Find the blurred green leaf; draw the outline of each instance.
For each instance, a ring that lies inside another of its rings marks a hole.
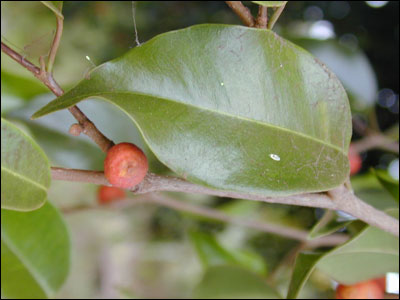
[[[248,215],[250,216],[254,213],[259,211],[260,209],[260,203],[256,201],[252,201],[236,199],[234,200],[223,204],[219,206],[218,207],[219,210],[230,215],[235,215],[243,217]]]
[[[399,242],[398,238],[375,227],[368,226],[365,230],[361,231],[358,235],[343,245],[336,248],[323,257],[318,263],[317,267],[338,282],[349,285],[381,276],[388,272],[398,272],[399,268]]]
[[[34,77],[30,78],[25,77],[15,74],[10,73],[2,70],[1,73],[1,88],[2,96],[6,94],[10,95],[26,100],[28,100],[39,94],[48,92],[48,89]]]
[[[315,265],[318,261],[324,254],[318,253],[306,252],[302,252],[298,254],[296,259],[291,279],[287,295],[287,299],[296,299],[298,295],[314,269]]]
[[[296,297],[313,270],[316,267],[338,282],[343,284],[350,285],[359,282],[379,277],[389,272],[398,272],[399,268],[399,242],[398,238],[375,227],[367,226],[350,240],[342,245],[324,254],[316,253],[300,253],[296,261],[287,298],[290,299]],[[392,215],[398,217],[398,208],[387,211]]]
[[[342,228],[346,227],[351,221],[345,222],[341,221],[337,221],[336,217],[337,217],[336,213],[333,211],[327,210],[324,215],[313,227],[310,231],[308,235],[308,239],[313,239],[328,235],[333,233],[337,231]],[[326,219],[329,218],[329,220]]]
[[[392,138],[394,140],[398,140],[399,138],[399,123],[397,123],[383,132],[388,137]]]
[[[11,299],[41,299],[49,297],[54,297],[56,291],[61,287],[67,276],[69,268],[70,253],[70,245],[67,230],[61,216],[55,208],[48,201],[44,206],[37,210],[30,212],[19,212],[1,209],[1,284],[2,296]]]
[[[47,191],[51,181],[50,172],[50,165],[46,156],[34,140],[24,133],[13,124],[1,118],[1,143],[2,147],[1,156],[1,207],[3,208],[23,211],[27,211],[39,208],[46,200]]]
[[[202,263],[205,268],[220,265],[238,265],[261,275],[266,275],[266,266],[262,257],[255,253],[243,250],[233,249],[228,250],[222,246],[220,244],[213,235],[197,231],[192,231],[190,234],[191,240]]]
[[[382,187],[375,175],[370,172],[352,177],[351,178],[351,183],[354,190],[355,195],[364,201],[378,209],[383,210],[394,208],[398,208],[398,202],[394,200],[392,195]]]
[[[267,267],[263,257],[259,254],[252,251],[247,250],[243,249],[235,249],[231,251],[232,254],[239,263],[242,266],[249,270],[262,276],[268,275],[267,274]]]
[[[340,83],[332,73],[306,52],[268,30],[225,25],[199,25],[161,35],[130,51],[121,57],[95,68],[79,85],[34,114],[35,118],[66,108],[90,96],[100,97],[119,107],[138,125],[146,141],[159,160],[184,178],[197,183],[216,188],[274,196],[310,191],[322,191],[336,186],[344,181],[348,173],[347,152],[351,134],[351,117],[346,94]]]
[[[384,188],[392,195],[395,200],[399,201],[399,181],[391,177],[387,172],[388,171],[372,169],[371,171],[376,177]]]
[[[72,168],[93,169],[102,169],[104,161],[105,155],[98,147],[88,142],[77,138],[66,133],[64,134],[55,130],[36,124],[33,122],[25,122],[29,127],[31,132],[35,139],[48,156],[52,163],[54,165]]]
[[[1,115],[2,117],[6,115],[9,112],[17,109],[24,105],[24,101],[22,99],[8,95],[1,95]]]
[[[231,254],[218,243],[214,236],[204,233],[197,231],[191,231],[190,236],[191,240],[202,263],[204,267],[208,267],[217,265],[230,264],[236,264],[239,262]]]
[[[250,1],[252,2],[259,5],[267,7],[279,7],[285,4],[286,4],[287,1]]]
[[[53,11],[58,17],[63,19],[64,18],[62,13],[63,1],[41,1],[42,5],[43,4]]]
[[[228,299],[232,298],[237,299],[280,299],[281,297],[277,292],[267,285],[264,278],[242,268],[237,266],[229,266],[217,266],[211,267],[207,270],[198,286],[195,289],[193,293],[193,298],[198,299]]]

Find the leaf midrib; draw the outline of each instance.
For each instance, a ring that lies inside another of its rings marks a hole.
[[[32,184],[45,191],[47,191],[47,187],[39,183],[34,181],[30,178],[18,173],[16,173],[5,167],[1,166],[1,170],[5,170],[4,171],[9,173],[14,176],[19,178]]]
[[[90,97],[99,97],[103,95],[114,94],[122,94],[137,95],[156,98],[161,100],[173,102],[182,105],[186,105],[197,109],[211,112],[214,114],[219,114],[227,116],[231,118],[235,118],[243,120],[247,122],[251,122],[263,126],[272,128],[293,134],[302,137],[306,139],[312,140],[318,143],[332,148],[336,150],[346,156],[345,152],[337,146],[322,140],[313,137],[300,132],[293,131],[286,128],[275,125],[274,124],[264,123],[260,121],[247,118],[242,116],[234,115],[225,112],[217,111],[207,108],[200,107],[192,104],[191,103],[181,102],[172,99],[166,98],[151,94],[135,91],[112,91],[110,92],[104,91],[100,92],[85,94],[70,98],[67,98],[67,94],[60,97],[69,99],[69,101],[76,103],[82,100],[86,99]],[[67,106],[69,107],[74,104]]]

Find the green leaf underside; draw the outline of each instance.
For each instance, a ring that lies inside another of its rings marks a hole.
[[[327,68],[302,49],[279,37],[271,31],[228,25],[198,25],[158,36],[121,57],[97,67],[90,73],[90,77],[65,94],[35,113],[34,118],[71,106],[88,97],[100,97],[122,109],[137,124],[150,148],[161,161],[177,173],[191,181],[217,188],[266,195],[286,195],[309,191],[321,191],[335,187],[344,181],[348,173],[347,151],[351,133],[351,119],[347,96],[339,81]]]
[[[251,1],[251,2],[262,6],[269,7],[279,7],[285,4],[288,1]]]
[[[1,118],[1,143],[2,147],[1,156],[1,208],[25,211],[36,209],[40,207],[46,200],[47,190],[50,184],[50,165],[48,160],[44,153],[36,143],[28,136],[11,123]]]
[[[15,298],[19,299],[32,298],[36,298],[41,299],[54,296],[55,292],[59,289],[66,278],[69,270],[69,239],[66,227],[62,220],[61,216],[51,204],[48,202],[38,210],[27,212],[21,212],[6,210],[1,210],[1,277],[2,295],[10,299]]]
[[[281,298],[272,288],[267,285],[264,278],[242,268],[236,266],[224,265],[222,266],[218,266],[210,267],[206,272],[202,280],[195,289],[193,298],[198,299],[279,299]]]
[[[292,299],[296,298],[312,272],[316,267],[338,282],[344,284],[349,285],[381,276],[388,272],[398,272],[399,268],[399,249],[398,238],[377,228],[368,226],[353,238],[344,244],[335,248],[332,250],[323,254],[319,253],[301,253],[297,257],[288,292],[287,299]],[[390,211],[392,215],[398,215],[398,210],[392,209]]]

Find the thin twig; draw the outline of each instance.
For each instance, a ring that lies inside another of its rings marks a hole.
[[[267,28],[268,19],[267,14],[267,7],[265,6],[260,5],[259,8],[258,14],[255,27],[260,28]]]
[[[14,60],[27,69],[53,92],[56,96],[60,96],[64,94],[64,92],[54,79],[52,74],[38,67],[28,60],[21,56],[21,55],[10,48],[1,41],[1,47],[2,51]],[[75,118],[83,128],[83,132],[89,137],[100,147],[103,152],[107,152],[109,148],[115,144],[101,133],[96,127],[77,106],[73,106],[68,109]]]
[[[37,77],[40,73],[40,69],[32,63],[24,58],[24,57],[10,48],[2,42],[1,43],[1,50],[10,57],[24,67],[34,74]]]
[[[281,6],[277,8],[271,17],[271,18],[267,27],[268,29],[272,29],[278,19],[283,11],[286,5],[286,3]]]
[[[380,133],[373,133],[366,136],[359,140],[352,142],[352,146],[356,152],[364,152],[375,148],[384,150],[399,154],[399,143],[388,137]]]
[[[47,66],[47,73],[52,74],[53,67],[55,59],[60,42],[63,30],[63,18],[62,18],[56,14],[57,26],[55,36],[52,43],[49,55]]]
[[[209,195],[239,199],[245,199],[271,203],[275,203],[311,207],[316,207],[334,210],[340,210],[360,219],[370,225],[377,227],[394,235],[399,237],[399,221],[367,204],[358,198],[346,188],[342,186],[330,191],[328,195],[324,193],[310,193],[281,197],[271,197],[260,195],[229,191],[217,190],[188,182],[180,178],[157,175],[149,172],[141,183],[130,190],[137,194],[141,194],[160,191],[170,191]],[[52,179],[60,180],[90,182],[97,184],[105,184],[106,180],[102,172],[86,171],[82,170],[58,168],[52,167]]]
[[[253,27],[255,24],[255,20],[251,13],[249,9],[243,5],[241,1],[225,1],[226,4],[238,15],[241,20],[246,26]]]
[[[334,234],[313,240],[307,240],[308,232],[304,230],[294,228],[262,221],[258,221],[230,215],[209,207],[196,205],[174,199],[165,195],[160,195],[156,193],[152,193],[151,195],[142,196],[138,196],[134,198],[130,198],[122,199],[115,203],[106,206],[92,205],[84,205],[73,207],[62,208],[63,213],[68,213],[91,209],[108,208],[124,209],[141,204],[156,204],[192,214],[203,216],[208,218],[246,227],[261,231],[279,235],[287,238],[301,241],[306,243],[308,247],[334,246],[341,244],[348,240],[349,237],[345,234]]]

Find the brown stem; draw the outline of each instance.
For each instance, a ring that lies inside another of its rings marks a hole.
[[[267,15],[267,7],[260,5],[259,8],[258,14],[255,27],[260,28],[267,28],[267,24],[268,20]]]
[[[111,186],[108,182],[104,175],[104,172],[100,171],[81,170],[52,167],[51,172],[52,179],[57,180],[61,180],[79,182],[81,182],[94,183],[92,184]]]
[[[60,16],[56,15],[57,25],[56,33],[52,44],[48,60],[47,69],[48,74],[52,74],[53,67],[55,59],[60,42],[63,30],[63,20]]]
[[[56,96],[60,96],[64,94],[64,92],[54,79],[51,73],[47,72],[40,68],[36,66],[31,62],[23,57],[21,55],[10,48],[1,41],[1,47],[2,51],[14,60],[27,69],[53,92]],[[77,106],[73,106],[68,109],[71,113],[76,119],[83,128],[83,132],[88,136],[105,152],[115,144],[101,133],[96,127]]]
[[[249,9],[243,5],[241,1],[225,1],[226,4],[238,15],[241,20],[245,25],[250,27],[254,27],[255,23],[254,17],[252,15]]]
[[[362,220],[370,225],[375,226],[394,235],[399,236],[399,221],[392,217],[384,213],[365,203],[354,195],[343,186],[341,186],[331,191],[329,195],[321,193],[311,193],[280,197],[269,197],[261,195],[250,194],[239,192],[217,190],[191,183],[177,177],[161,176],[149,172],[141,183],[130,190],[137,194],[141,194],[160,191],[170,191],[209,195],[239,199],[245,199],[273,203],[311,207],[316,207],[334,210],[340,210],[349,214]],[[53,179],[61,180],[90,182],[97,184],[103,184],[107,182],[102,172],[86,171],[73,169],[53,168],[52,167],[52,174]]]
[[[1,43],[1,50],[10,57],[24,67],[34,74],[37,78],[39,74],[40,73],[40,69],[22,56],[21,55],[10,48],[2,42]]]
[[[354,142],[352,142],[352,146],[356,152],[363,152],[376,148],[392,152],[399,154],[399,146],[398,142],[393,141],[393,139],[389,138],[384,135],[380,133],[373,133],[371,134],[366,136],[361,139]]]
[[[389,216],[383,212],[360,200],[351,192],[343,186],[337,188],[328,192],[329,195],[336,204],[338,210],[341,210],[367,223],[372,226],[380,228],[398,237],[399,237],[399,221],[394,218]]]

